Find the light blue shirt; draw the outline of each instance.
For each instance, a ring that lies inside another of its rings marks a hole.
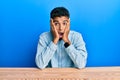
[[[86,65],[87,57],[87,53],[85,45],[85,42],[84,42],[81,34],[77,32],[73,31],[70,31],[68,37],[71,43],[66,49],[64,46],[64,42],[65,41],[61,40],[56,44],[54,44],[52,40],[53,40],[53,36],[52,36],[51,32],[46,32],[41,34],[39,38],[38,46],[37,47],[36,60],[35,60],[38,67],[38,68],[42,69],[46,67],[53,67],[62,68],[69,67],[84,68]]]

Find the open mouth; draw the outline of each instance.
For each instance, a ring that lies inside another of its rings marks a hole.
[[[64,33],[59,33],[59,37],[62,38],[63,34]]]

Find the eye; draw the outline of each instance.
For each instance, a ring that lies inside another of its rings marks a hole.
[[[65,23],[64,21],[63,25],[67,25],[66,21]]]
[[[56,27],[57,26],[60,24],[56,22],[54,23]]]

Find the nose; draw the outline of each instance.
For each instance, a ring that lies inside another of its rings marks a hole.
[[[63,29],[63,25],[61,24],[60,23],[59,29],[62,30]]]

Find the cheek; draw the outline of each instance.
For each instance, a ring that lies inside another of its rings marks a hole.
[[[56,28],[56,29],[59,33],[59,28],[57,27]]]
[[[56,27],[56,30],[59,30],[59,27]]]

